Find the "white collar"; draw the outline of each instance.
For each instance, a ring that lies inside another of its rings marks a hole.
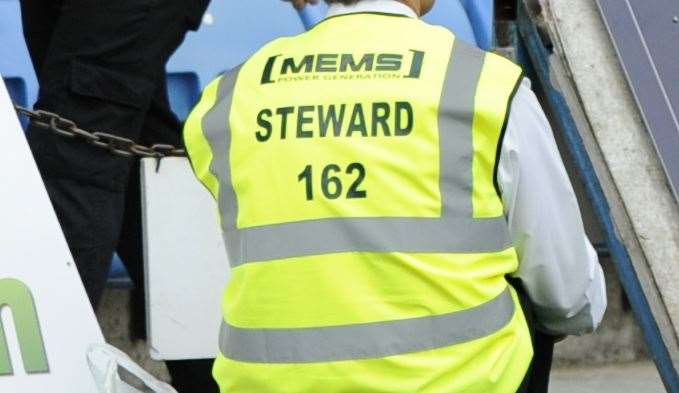
[[[364,12],[376,12],[402,15],[414,18],[418,17],[414,10],[399,1],[393,0],[361,0],[353,5],[345,5],[338,3],[331,4],[327,13],[326,18],[346,14]]]

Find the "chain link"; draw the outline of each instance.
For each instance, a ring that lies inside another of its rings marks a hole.
[[[168,157],[186,157],[186,150],[173,145],[163,144],[155,144],[151,146],[147,146],[141,145],[130,139],[103,132],[90,132],[79,128],[75,122],[48,111],[40,110],[32,110],[19,106],[15,104],[14,107],[17,113],[24,115],[30,120],[32,124],[39,128],[50,131],[63,137],[82,140],[92,145],[106,150],[115,155],[125,157],[154,158],[158,159]]]

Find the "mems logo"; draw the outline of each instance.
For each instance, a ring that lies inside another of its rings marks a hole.
[[[0,313],[7,307],[11,312],[25,371],[29,374],[48,373],[49,369],[41,330],[32,293],[28,287],[21,281],[10,278],[0,279]],[[14,370],[7,343],[5,327],[0,317],[0,377],[14,375]]]
[[[321,54],[310,54],[298,57],[283,57],[279,55],[269,57],[264,67],[261,83],[265,84],[276,83],[278,79],[303,74],[317,74],[340,74],[381,73],[387,72],[403,74],[399,75],[404,78],[420,78],[425,56],[425,52],[411,49],[409,54],[386,53],[344,54],[329,53]]]

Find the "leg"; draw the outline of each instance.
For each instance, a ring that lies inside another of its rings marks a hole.
[[[539,348],[533,362],[533,369],[530,386],[528,393],[547,393],[549,389],[549,381],[551,373],[554,346],[555,344],[555,338],[536,331],[535,336],[535,347]]]
[[[522,286],[521,282],[513,279],[509,279],[510,283],[516,290],[519,296],[524,314],[528,324],[534,350],[534,355],[524,380],[517,393],[547,393],[549,388],[549,381],[550,377],[554,345],[555,341],[553,337],[547,336],[536,329],[536,322],[532,305]]]
[[[41,77],[41,69],[59,16],[62,0],[21,0],[20,2],[24,35],[36,75],[40,82]]]
[[[117,251],[127,270],[134,285],[130,298],[130,335],[133,340],[146,340],[145,290],[141,217],[141,202],[140,187],[139,164],[135,163],[129,178],[125,204],[122,229],[120,235]]]
[[[180,29],[170,30],[171,21],[163,20],[166,26],[154,22],[158,16],[157,8],[174,3],[151,0],[123,0],[112,2],[103,2],[99,0],[64,0],[43,64],[40,95],[35,107],[52,111],[74,120],[84,129],[106,131],[137,140],[141,135],[141,129],[159,83],[157,75],[163,72],[166,61],[185,35]],[[31,126],[26,134],[77,265],[92,303],[97,304],[107,276],[111,256],[119,238],[127,186],[132,160],[115,156],[77,140],[69,140]],[[175,24],[185,26],[184,18],[175,21]]]
[[[120,228],[120,214],[124,201],[122,193],[108,190],[69,179],[45,178],[45,185],[69,246],[87,294],[95,310],[104,290],[117,234]]]
[[[211,372],[214,361],[213,359],[208,360],[203,360],[167,361],[166,364],[172,378],[174,388],[179,392],[219,393],[219,389],[213,377]]]

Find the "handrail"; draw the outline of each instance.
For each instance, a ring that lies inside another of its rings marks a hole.
[[[671,393],[679,393],[679,379],[671,358],[627,250],[617,234],[608,202],[565,98],[551,83],[549,59],[549,53],[543,42],[522,1],[518,1],[518,29],[531,63],[527,65],[534,70],[544,91],[556,122],[563,135],[566,146],[578,173],[584,184],[586,192],[602,230],[617,272],[636,319],[642,331],[646,343],[667,391]]]

